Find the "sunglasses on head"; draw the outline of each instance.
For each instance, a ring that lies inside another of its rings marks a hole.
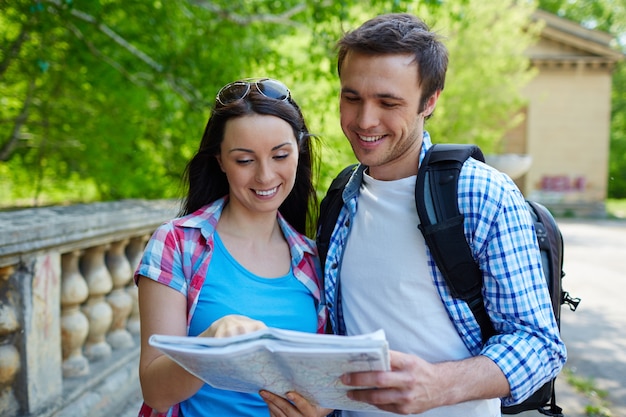
[[[255,86],[258,92],[265,97],[282,101],[288,100],[290,93],[289,89],[281,82],[274,79],[263,78],[259,79],[247,79],[233,82],[221,88],[217,95],[216,100],[222,105],[226,105],[245,98],[249,93],[252,86]]]

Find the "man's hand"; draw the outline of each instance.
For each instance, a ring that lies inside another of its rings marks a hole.
[[[239,335],[262,329],[267,327],[263,322],[252,319],[246,316],[236,315],[227,315],[213,322],[210,327],[200,334],[199,336],[210,337],[227,337]]]
[[[358,389],[347,392],[350,399],[371,404],[383,410],[399,414],[417,414],[442,405],[445,392],[437,389],[438,379],[433,365],[415,356],[394,351],[390,351],[391,371],[387,372],[376,371],[352,373],[343,375],[341,379],[344,384],[357,387],[362,386],[375,388]]]
[[[432,364],[416,356],[394,351],[390,353],[391,372],[364,372],[345,374],[341,379],[344,384],[356,387],[369,387],[364,389],[356,389],[348,392],[349,398],[371,404],[383,410],[399,414],[418,414],[437,407],[456,404],[467,401],[503,397],[509,395],[508,381],[498,366],[486,356],[478,356],[459,361]]]

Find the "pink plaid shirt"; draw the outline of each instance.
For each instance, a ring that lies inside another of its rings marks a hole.
[[[169,286],[186,296],[188,309],[187,322],[188,329],[199,298],[200,291],[203,285],[213,252],[214,244],[214,233],[221,214],[228,197],[224,197],[186,216],[174,219],[163,224],[156,230],[147,245],[134,277],[137,283],[139,276],[144,276]],[[321,292],[319,279],[321,272],[317,251],[314,241],[299,233],[289,225],[279,212],[278,222],[290,248],[293,274],[311,293],[317,302],[318,320],[318,333],[323,333],[326,321],[326,311]],[[144,404],[139,413],[139,417],[175,417],[179,415],[178,404],[165,413],[158,413]]]

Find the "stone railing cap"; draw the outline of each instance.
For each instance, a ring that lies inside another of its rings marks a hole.
[[[119,201],[35,208],[30,208],[0,212],[0,266],[8,264],[23,254],[35,252],[57,246],[70,249],[85,241],[95,243],[99,240],[110,241],[112,236],[126,237],[143,233],[149,233],[165,221],[177,215],[180,205],[178,200],[121,200]]]

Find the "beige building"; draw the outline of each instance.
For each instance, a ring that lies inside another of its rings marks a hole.
[[[612,36],[602,32],[587,29],[575,23],[543,11],[536,11],[535,18],[545,22],[539,42],[527,50],[532,63],[539,72],[523,91],[528,101],[525,121],[516,129],[505,136],[505,152],[529,155],[533,160],[527,173],[516,180],[526,197],[543,203],[555,212],[562,214],[569,213],[599,215],[605,212],[604,202],[607,196],[608,167],[610,130],[612,74],[615,64],[625,56],[611,47]]]

